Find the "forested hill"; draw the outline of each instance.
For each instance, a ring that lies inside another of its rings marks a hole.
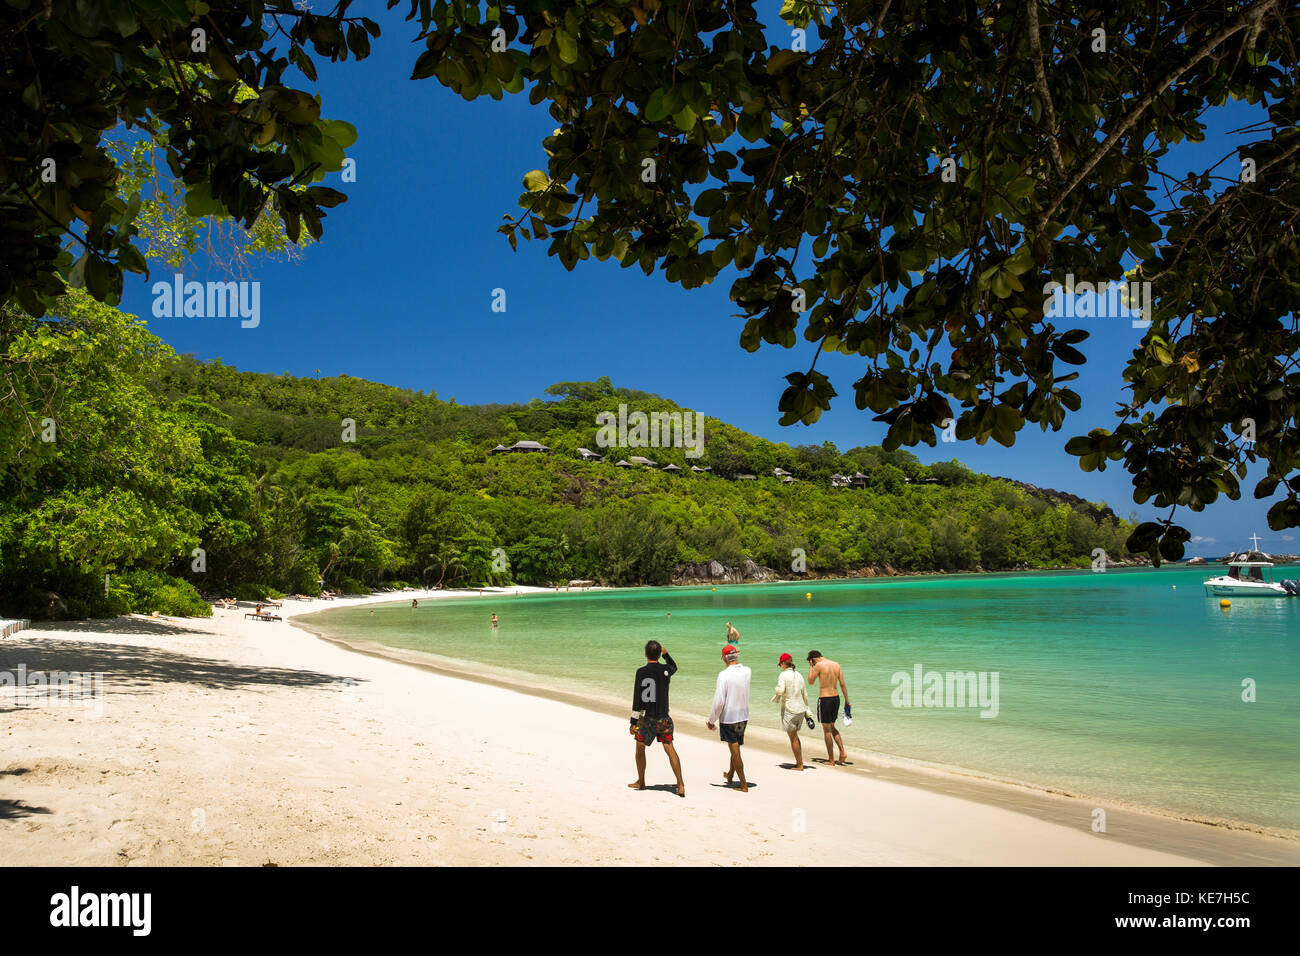
[[[175,355],[128,316],[89,301],[78,301],[71,328],[33,327],[6,345],[11,366],[36,353],[61,383],[56,396],[25,395],[28,422],[1,432],[0,613],[72,616],[134,610],[204,611],[194,594],[316,593],[319,579],[346,592],[383,584],[553,583],[583,578],[612,584],[667,583],[686,562],[756,563],[793,577],[801,561],[812,576],[859,573],[866,569],[912,571],[1089,565],[1096,547],[1121,560],[1129,528],[1102,509],[971,472],[957,462],[924,466],[908,451],[777,444],[706,417],[700,458],[681,447],[599,447],[597,415],[606,411],[685,412],[666,398],[599,382],[561,383],[528,404],[462,406],[451,400],[344,376],[321,379],[255,374]],[[521,440],[542,442],[549,453],[492,453]],[[40,440],[41,412],[58,423],[57,441]],[[860,476],[855,487],[832,487],[832,475]],[[658,464],[623,468],[616,462],[640,455]],[[604,461],[582,461],[579,447],[607,455]]]

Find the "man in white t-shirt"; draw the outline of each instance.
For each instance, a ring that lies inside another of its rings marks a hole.
[[[806,682],[798,671],[790,654],[784,652],[779,659],[779,665],[781,672],[772,700],[781,702],[782,725],[790,740],[795,761],[794,770],[800,771],[804,770],[799,732],[800,724],[806,720],[809,713]]]
[[[709,730],[715,730],[717,724],[721,723],[720,738],[728,745],[730,752],[730,766],[723,774],[729,786],[733,781],[733,776],[738,778],[740,792],[749,792],[740,751],[743,742],[748,716],[751,676],[751,669],[738,663],[739,650],[729,643],[721,652],[726,665],[717,678],[714,702],[706,725]]]

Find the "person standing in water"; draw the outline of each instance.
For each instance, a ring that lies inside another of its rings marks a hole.
[[[674,725],[669,712],[669,683],[678,666],[658,641],[649,640],[644,649],[646,664],[637,670],[634,681],[633,711],[630,730],[636,741],[635,761],[639,778],[627,787],[637,790],[645,790],[646,751],[656,740],[662,744],[677,781],[676,795],[684,797],[685,791],[679,758],[673,743]]]
[[[806,683],[794,664],[792,656],[784,652],[779,659],[779,666],[781,671],[772,701],[781,703],[782,728],[787,732],[795,760],[794,770],[801,771],[805,769],[802,758],[801,743],[799,737],[800,726],[809,712]]]
[[[740,643],[740,636],[738,631],[729,620],[726,624],[727,631],[726,638],[727,643],[734,645]]]
[[[494,611],[491,615],[491,625],[494,630],[498,627],[498,616]]]
[[[843,689],[845,709],[847,714],[849,705],[847,686],[839,663],[823,657],[820,651],[812,650],[807,657],[810,667],[807,684],[819,683],[818,720],[822,725],[828,755],[827,766],[835,766],[833,745],[838,745],[840,755],[839,764],[846,764],[846,755],[841,736],[835,725],[839,712],[840,701],[839,690]]]
[[[726,665],[717,678],[714,701],[706,726],[711,731],[720,722],[720,739],[728,745],[730,753],[730,765],[723,775],[729,786],[733,781],[733,776],[738,778],[740,792],[749,792],[740,749],[743,744],[748,718],[749,697],[752,672],[747,666],[739,665],[739,649],[729,644],[721,652]]]

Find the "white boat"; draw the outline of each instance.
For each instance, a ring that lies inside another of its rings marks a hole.
[[[1283,585],[1272,580],[1273,561],[1267,560],[1267,556],[1258,550],[1258,535],[1251,535],[1256,550],[1237,555],[1228,561],[1229,569],[1227,574],[1205,579],[1204,584],[1207,595],[1221,597],[1287,597],[1291,594]],[[1252,560],[1257,554],[1260,560]]]

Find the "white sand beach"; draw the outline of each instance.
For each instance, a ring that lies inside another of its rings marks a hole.
[[[0,688],[0,857],[10,865],[526,865],[530,864],[685,865],[1163,865],[1300,863],[1300,843],[1286,839],[1171,819],[1057,795],[859,762],[854,769],[785,770],[790,754],[764,739],[745,749],[751,792],[721,787],[726,749],[698,721],[676,721],[688,796],[676,797],[660,747],[650,748],[647,792],[627,789],[635,774],[627,717],[345,649],[285,622],[247,620],[242,606],[205,620],[144,618],[33,627],[0,640],[0,670],[104,672],[102,698],[92,707],[46,701],[17,707],[13,688]],[[413,595],[397,593],[352,600],[285,602],[284,617],[352,603],[409,600]],[[1107,810],[1107,833],[1092,833],[1093,809]]]

